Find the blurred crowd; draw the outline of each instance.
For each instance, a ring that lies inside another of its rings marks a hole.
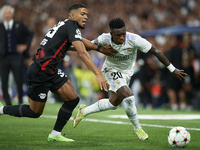
[[[29,51],[31,57],[35,54],[43,37],[49,29],[53,27],[60,20],[64,20],[69,17],[67,11],[70,5],[74,3],[84,3],[88,8],[88,19],[86,27],[82,32],[82,37],[92,40],[104,32],[109,32],[108,22],[112,19],[118,17],[122,18],[125,22],[128,31],[138,34],[142,33],[148,30],[152,30],[164,27],[183,25],[196,26],[200,26],[200,0],[0,0],[0,8],[6,4],[11,5],[15,8],[14,20],[22,21],[34,34]],[[178,36],[169,35],[169,34],[162,37],[155,37],[147,38],[150,42],[163,52],[175,67],[185,70],[188,75],[184,82],[180,82],[172,76],[170,72],[152,56],[150,55],[143,54],[138,51],[138,58],[135,69],[135,73],[132,78],[130,86],[134,92],[137,100],[137,105],[146,108],[150,107],[157,108],[163,107],[175,110],[179,109],[183,110],[190,109],[200,109],[200,36],[193,33],[192,34],[184,33]],[[81,97],[91,103],[103,97],[109,96],[103,92],[98,88],[98,82],[95,81],[95,78],[81,62],[76,53],[77,52],[68,52],[65,59],[59,66],[70,76],[72,81]],[[104,59],[103,55],[92,50],[90,53],[97,67],[100,69]],[[2,20],[2,16],[0,16],[0,23]],[[82,74],[88,74],[85,76]]]

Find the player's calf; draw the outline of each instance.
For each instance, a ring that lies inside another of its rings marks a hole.
[[[35,113],[35,112],[31,110],[29,105],[22,104],[22,105],[7,106],[3,106],[3,110],[2,108],[3,114],[6,114],[17,117],[25,117],[34,118],[38,118],[42,115],[41,114]]]

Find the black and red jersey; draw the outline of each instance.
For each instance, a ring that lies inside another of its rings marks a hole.
[[[72,45],[71,42],[76,41],[81,41],[82,37],[81,38],[81,33],[78,26],[78,22],[72,20],[66,19],[65,21],[61,21],[51,29],[48,32],[45,36],[41,43],[40,42],[40,47],[37,52],[34,56],[34,60],[40,65],[41,69],[49,74],[53,74],[56,72],[58,63],[63,59],[65,55],[68,48]]]

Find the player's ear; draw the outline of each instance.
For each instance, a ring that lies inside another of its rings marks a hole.
[[[69,19],[74,20],[75,17],[73,16],[75,16],[74,13],[69,13]]]
[[[69,15],[69,19],[72,19],[72,15],[70,13]]]

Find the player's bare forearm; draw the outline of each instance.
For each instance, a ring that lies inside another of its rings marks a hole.
[[[119,52],[115,50],[110,46],[108,45],[101,47],[99,51],[101,53],[108,56],[112,56],[117,53]],[[97,45],[86,39],[82,38],[82,40],[87,50],[87,51],[92,50],[97,50],[98,45]]]
[[[85,48],[84,44],[80,41],[76,41],[72,42],[73,47],[74,46],[77,51],[79,55],[79,56],[88,68],[95,74],[98,81],[100,85],[101,90],[103,90],[107,91],[107,86],[106,81],[103,77],[99,72],[92,59],[88,52],[85,49]]]
[[[96,50],[98,46],[98,45],[95,44],[88,40],[84,38],[82,38],[82,40],[87,50]]]
[[[79,55],[82,60],[91,71],[96,75],[100,74],[98,70],[93,62],[91,56],[87,53],[89,52],[79,52]]]
[[[161,62],[167,67],[168,67],[169,70],[173,75],[174,76],[180,80],[181,81],[185,80],[185,76],[188,75],[183,71],[185,70],[180,70],[174,67],[163,53],[154,46],[152,46],[152,47],[149,51],[148,53],[155,55],[159,60]],[[169,67],[170,66],[172,67]]]
[[[106,81],[103,77],[99,72],[92,60],[92,59],[88,53],[88,52],[85,51],[85,53],[79,53],[79,55],[84,63],[85,63],[88,68],[95,74],[98,81],[100,85],[101,90],[105,89],[103,90],[108,91],[107,89],[107,85]]]
[[[88,53],[85,49],[85,48],[84,44],[80,41],[74,41],[76,42],[72,42],[72,44],[75,48],[77,51],[79,55],[79,56],[86,65],[95,75],[99,74],[99,72],[95,65],[94,64],[92,60],[92,59]]]
[[[158,60],[166,66],[169,66],[170,64],[170,62],[164,54],[154,46],[152,45],[151,49],[147,52],[151,54],[152,54],[158,58]]]

